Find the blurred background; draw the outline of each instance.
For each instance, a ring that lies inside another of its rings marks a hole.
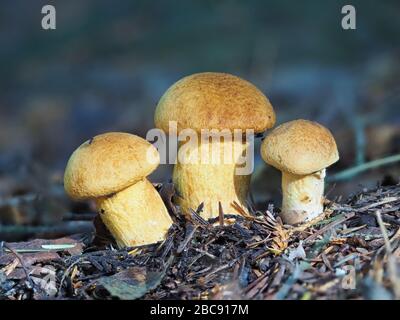
[[[349,1],[357,10],[357,30],[341,29],[341,9],[348,1],[210,1],[122,1],[92,0],[46,1],[4,0],[0,7],[0,240],[20,240],[36,236],[47,237],[85,230],[90,227],[94,208],[88,203],[71,203],[64,194],[62,184],[63,170],[72,151],[84,141],[97,134],[107,131],[126,131],[144,136],[153,125],[153,114],[159,98],[168,87],[182,77],[196,72],[215,71],[232,73],[252,82],[268,96],[277,114],[277,124],[298,118],[316,120],[331,129],[337,141],[341,157],[340,161],[329,169],[328,174],[331,178],[327,191],[331,199],[347,198],[357,191],[380,184],[394,184],[399,182],[400,162],[377,165],[358,174],[334,175],[350,168],[362,168],[371,161],[400,154],[400,2],[396,0],[374,1]],[[280,173],[259,159],[259,140],[256,146],[256,167],[253,179],[252,193],[261,210],[270,202],[280,206]],[[41,27],[41,7],[49,3],[56,7],[57,30],[44,31]],[[163,165],[152,177],[152,182],[164,182],[170,179],[170,166]]]

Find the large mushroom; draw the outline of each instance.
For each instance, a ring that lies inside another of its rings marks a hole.
[[[252,170],[239,173],[238,169],[242,164],[239,160],[246,152],[251,153],[249,159],[253,160],[248,139],[243,139],[246,130],[250,129],[256,133],[261,133],[273,126],[275,122],[275,114],[272,106],[263,93],[252,84],[236,76],[228,74],[207,72],[190,75],[178,81],[167,90],[158,103],[155,113],[155,126],[170,134],[170,122],[175,121],[177,128],[175,134],[180,134],[191,128],[197,136],[197,143],[181,143],[178,153],[178,160],[174,168],[173,179],[178,194],[177,202],[184,214],[190,214],[190,209],[195,210],[203,203],[202,217],[206,219],[219,216],[219,203],[225,214],[237,214],[239,210],[247,210],[247,198]],[[234,138],[234,132],[241,131],[239,137]],[[233,138],[227,140],[225,134]],[[241,209],[237,208],[234,203],[238,204]],[[205,159],[213,159],[210,161],[202,161]],[[207,129],[209,136],[204,134]],[[186,149],[183,153],[183,144]]]
[[[115,239],[119,247],[143,245],[157,242],[163,240],[172,222],[167,210],[160,196],[153,186],[146,178],[158,166],[160,159],[157,149],[144,139],[128,133],[112,132],[99,135],[83,143],[79,148],[74,151],[69,160],[64,174],[64,187],[70,197],[77,200],[92,199],[96,201],[99,214],[102,220]]]
[[[265,162],[282,171],[282,196],[283,194],[281,213],[282,219],[289,224],[294,224],[301,223],[312,220],[323,212],[324,177],[327,167],[338,161],[339,157],[335,140],[330,131],[318,123],[305,120],[295,120],[281,125],[274,129],[264,140],[261,147],[261,155]]]

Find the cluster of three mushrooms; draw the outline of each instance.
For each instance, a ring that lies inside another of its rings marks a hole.
[[[177,134],[188,128],[199,136],[197,143],[185,145],[185,162],[180,161],[174,166],[173,181],[177,190],[177,203],[185,215],[203,204],[202,216],[206,219],[219,216],[220,206],[225,214],[239,214],[238,210],[246,210],[251,173],[237,175],[236,171],[241,164],[239,160],[244,153],[249,152],[249,141],[244,139],[214,140],[212,130],[206,141],[200,136],[204,129],[223,131],[233,134],[234,130],[253,130],[255,134],[264,132],[275,124],[275,113],[268,99],[252,84],[235,76],[219,73],[200,73],[182,79],[169,88],[158,104],[155,115],[155,126],[169,133],[170,121],[176,121]],[[159,165],[159,156],[155,148],[139,137],[121,133],[110,133],[98,136],[79,147],[70,158],[65,175],[65,188],[70,196],[77,199],[95,198],[102,219],[121,247],[161,241],[172,222],[161,199],[152,185],[144,178]],[[332,163],[336,146],[328,130],[314,123],[299,120],[278,127],[265,140],[262,146],[262,155],[265,160],[288,174],[283,173],[283,218],[289,222],[305,220],[284,218],[292,216],[299,217],[304,210],[307,218],[322,209],[315,204],[322,202],[323,180],[322,162],[326,165]],[[232,151],[230,162],[224,157],[226,149]],[[199,154],[214,160],[204,164]],[[330,144],[329,150],[325,149],[326,143]],[[198,159],[190,162],[191,157]],[[218,149],[218,155],[212,154]],[[298,195],[300,189],[303,193]]]

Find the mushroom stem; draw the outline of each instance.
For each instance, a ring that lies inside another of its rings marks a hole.
[[[163,240],[172,222],[160,196],[151,183],[145,178],[133,185],[119,192],[109,196],[98,198],[96,200],[98,211],[103,222],[114,237],[119,247],[144,245],[154,243]]]
[[[285,223],[294,224],[311,220],[323,212],[323,199],[324,185],[325,169],[309,175],[297,175],[285,172],[282,172],[282,191],[283,195],[281,216]]]
[[[233,203],[236,202],[247,213],[246,200],[249,188],[251,174],[238,174],[237,168],[243,168],[242,158],[244,153],[248,146],[248,142],[236,141],[218,141],[212,140],[207,142],[202,141],[198,144],[192,144],[188,143],[180,147],[179,152],[186,152],[178,156],[185,161],[178,161],[174,168],[173,179],[177,192],[176,201],[184,214],[190,215],[190,209],[196,210],[202,202],[204,205],[201,215],[204,219],[214,218],[219,216],[219,203],[221,203],[222,209],[224,214],[238,214],[238,211],[234,208]]]

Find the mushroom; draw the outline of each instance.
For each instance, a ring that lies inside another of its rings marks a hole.
[[[337,161],[339,157],[335,140],[330,131],[318,123],[306,120],[295,120],[281,125],[274,129],[264,140],[261,146],[261,155],[265,162],[282,171],[282,193],[283,197],[282,201],[281,216],[284,222],[290,224],[295,224],[309,221],[315,218],[323,212],[323,204],[324,180],[326,168]]]
[[[73,152],[66,167],[64,178],[64,186],[68,195],[75,200],[94,199],[96,203],[100,217],[115,239],[119,247],[143,245],[157,242],[163,240],[172,222],[167,210],[160,196],[153,185],[145,178],[158,167],[160,159],[157,149],[145,140],[132,134],[117,132],[111,132],[98,135],[84,143]]]
[[[247,211],[246,202],[252,170],[238,174],[237,170],[242,165],[241,161],[244,153],[249,153],[250,141],[242,138],[246,130],[252,130],[256,133],[261,133],[275,124],[275,115],[272,105],[262,92],[250,83],[238,77],[228,74],[207,72],[190,75],[178,81],[167,90],[158,103],[155,113],[155,123],[156,127],[170,134],[182,134],[188,129],[192,129],[197,138],[195,143],[180,143],[180,148],[178,152],[178,160],[174,167],[173,179],[178,195],[176,201],[184,214],[190,214],[190,209],[195,210],[203,203],[203,209],[200,215],[206,219],[218,217],[221,205],[224,214],[238,214],[241,209]],[[176,121],[176,132],[170,132],[170,121]],[[238,138],[232,138],[239,131]],[[202,161],[205,159],[212,159],[212,161]],[[183,144],[186,150],[183,154]],[[231,138],[227,140],[227,133]],[[209,137],[205,134],[207,130]]]

